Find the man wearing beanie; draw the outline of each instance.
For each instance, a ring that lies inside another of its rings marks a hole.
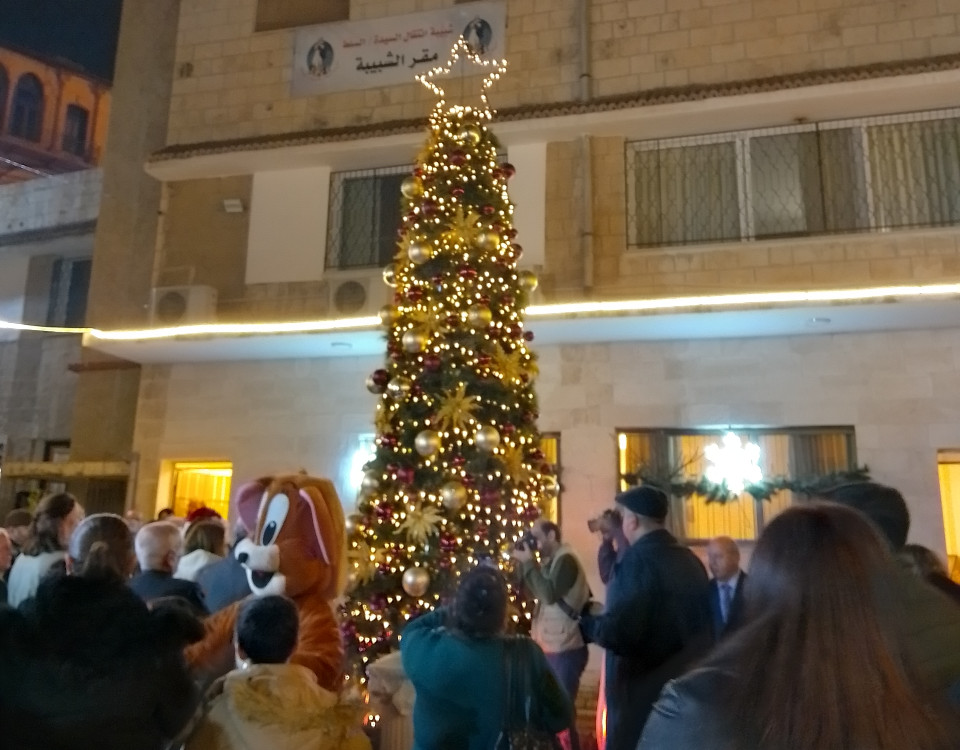
[[[626,490],[615,498],[622,517],[622,530],[630,546],[616,566],[614,575],[608,587],[605,613],[601,615],[583,614],[581,624],[585,639],[606,648],[606,660],[607,750],[634,750],[653,704],[667,680],[677,676],[709,647],[708,577],[702,563],[690,550],[680,544],[664,527],[668,506],[667,495],[656,487],[645,485]]]

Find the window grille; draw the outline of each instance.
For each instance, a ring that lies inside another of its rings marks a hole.
[[[631,142],[626,147],[628,244],[643,247],[779,238],[955,225],[960,224],[960,109],[673,139]]]
[[[397,233],[401,219],[401,183],[413,167],[407,166],[333,173],[331,180],[326,267],[332,269],[346,269],[368,267],[382,267],[388,264],[396,253]]]
[[[760,446],[759,464],[766,479],[782,476],[798,479],[809,479],[857,469],[855,436],[853,427],[753,428],[731,429],[737,436]],[[669,529],[680,539],[701,540],[723,535],[746,540],[756,539],[766,523],[797,500],[793,492],[779,491],[766,500],[756,500],[747,493],[724,503],[708,503],[705,498],[695,495],[686,498],[672,497],[667,521]],[[675,473],[698,481],[706,472],[705,446],[720,443],[726,430],[645,429],[618,429],[618,466],[621,476],[634,473],[643,468],[648,475],[665,477]],[[621,478],[620,490],[630,486]]]

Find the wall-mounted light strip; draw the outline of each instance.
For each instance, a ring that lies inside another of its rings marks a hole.
[[[960,283],[946,284],[878,287],[853,289],[772,292],[643,299],[598,301],[536,305],[528,307],[526,313],[530,317],[541,319],[559,319],[620,314],[692,310],[725,307],[774,307],[800,303],[836,303],[960,296]],[[86,334],[95,339],[118,341],[139,341],[204,336],[241,336],[330,332],[372,329],[381,325],[377,316],[355,318],[269,323],[234,323],[194,325],[147,329],[113,330],[40,326],[0,321],[0,329],[53,333]]]

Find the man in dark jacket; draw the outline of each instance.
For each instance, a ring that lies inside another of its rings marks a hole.
[[[623,518],[623,533],[630,545],[617,565],[607,591],[606,612],[601,615],[584,614],[580,621],[585,638],[606,648],[607,750],[634,750],[650,710],[664,684],[680,673],[709,647],[710,635],[707,600],[708,580],[703,565],[691,551],[682,545],[662,526],[668,511],[668,497],[660,490],[651,486],[640,486],[621,493],[616,499]]]
[[[178,598],[186,602],[196,616],[206,616],[207,610],[200,587],[194,582],[173,578],[182,548],[182,541],[179,528],[171,522],[154,522],[141,527],[135,538],[135,551],[141,572],[129,580],[129,587],[149,605],[158,600]]]
[[[707,550],[708,565],[712,576],[709,586],[709,605],[711,613],[711,623],[714,642],[734,630],[742,623],[743,589],[748,574],[740,569],[740,554],[739,549],[733,539],[727,536],[719,536],[709,542]]]
[[[236,547],[248,534],[241,524],[237,524],[235,540],[228,553],[224,558],[201,568],[196,577],[196,581],[202,591],[207,609],[212,614],[250,595],[251,591],[246,570],[236,558]]]
[[[956,705],[960,705],[960,609],[944,594],[912,574],[904,567],[890,583],[897,596],[891,597],[890,620],[900,629],[911,659],[917,667],[918,675],[930,689],[949,695]],[[869,518],[885,536],[895,555],[903,549],[909,532],[910,515],[902,494],[894,488],[871,482],[855,482],[842,485],[820,494],[821,499],[854,508]]]

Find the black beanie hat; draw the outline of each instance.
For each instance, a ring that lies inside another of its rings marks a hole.
[[[667,495],[661,490],[651,485],[643,485],[631,488],[617,495],[615,499],[616,503],[639,515],[653,519],[659,522],[663,522],[667,516],[669,503]]]

